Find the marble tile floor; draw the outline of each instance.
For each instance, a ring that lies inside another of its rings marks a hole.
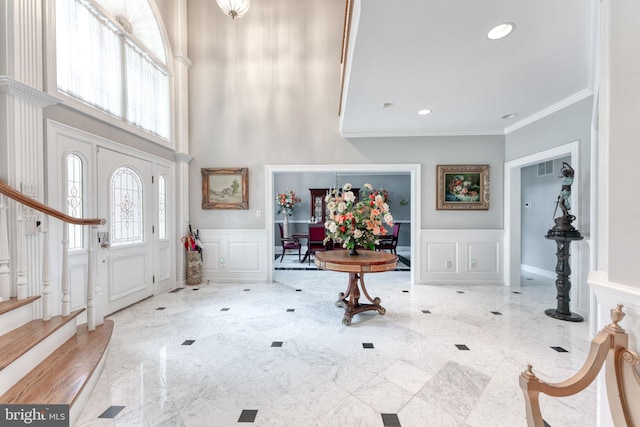
[[[575,373],[584,362],[590,344],[587,323],[564,322],[544,316],[544,309],[555,307],[555,287],[548,279],[524,278],[522,288],[479,285],[441,286],[411,285],[408,270],[365,275],[365,282],[372,297],[379,296],[387,311],[385,316],[372,311],[356,315],[350,328],[341,324],[343,311],[333,303],[346,286],[346,273],[284,270],[274,272],[274,283],[225,283],[186,287],[150,298],[111,316],[116,326],[104,370],[77,426],[296,426],[340,427],[399,426],[526,426],[524,402],[517,378],[530,362],[538,376],[547,381],[562,381]],[[576,396],[567,398],[541,398],[542,413],[550,427],[595,426],[595,384]]]

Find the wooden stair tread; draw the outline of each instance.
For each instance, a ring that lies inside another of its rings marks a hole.
[[[43,321],[40,319],[33,320],[14,330],[0,336],[0,370],[4,369],[39,343],[70,321],[74,321],[79,314],[84,311],[84,307],[70,313],[67,317],[55,316],[48,321]]]
[[[86,324],[78,327],[78,333],[67,341],[10,389],[4,395],[0,396],[0,404],[64,404],[73,405],[88,380],[98,365],[109,344],[114,325],[113,320],[105,320],[104,324],[97,326],[94,331],[88,332]]]
[[[15,309],[31,303],[42,296],[38,295],[19,300],[14,297],[6,301],[0,301],[0,315],[4,314]]]

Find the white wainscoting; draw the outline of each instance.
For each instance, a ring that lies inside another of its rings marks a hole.
[[[202,272],[203,282],[247,282],[251,281],[266,282],[268,277],[266,256],[267,252],[267,230],[244,230],[200,229],[200,237],[203,247],[203,267]]]
[[[629,335],[629,349],[640,352],[640,287],[610,282],[607,273],[602,271],[594,271],[589,274],[588,281],[593,293],[590,323],[591,336],[595,336],[600,329],[611,323],[610,311],[619,304],[624,304],[623,310],[626,314],[620,325]],[[597,425],[604,427],[613,426],[608,403],[604,378],[604,369],[602,369],[597,379],[598,391],[598,408]]]
[[[420,283],[429,284],[455,284],[459,283],[478,284],[495,284],[504,285],[503,250],[504,230],[422,230],[420,236],[421,261],[417,264],[420,269]]]

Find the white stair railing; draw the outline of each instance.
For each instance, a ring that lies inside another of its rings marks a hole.
[[[49,243],[49,225],[48,216],[45,215],[43,219],[42,228],[42,249],[43,247],[42,260],[43,263],[42,268],[42,319],[46,321],[51,319],[51,303],[50,299],[51,289]]]
[[[16,272],[17,276],[16,280],[17,288],[17,300],[23,300],[28,297],[27,264],[27,251],[26,244],[25,221],[22,212],[24,207],[20,207],[21,214],[18,219],[17,230],[16,254],[17,262]]]
[[[30,208],[45,214],[42,224],[42,267],[41,276],[42,314],[43,320],[49,320],[51,316],[51,284],[49,244],[49,215],[62,221],[62,265],[60,289],[61,293],[62,316],[69,316],[71,311],[71,303],[69,273],[68,238],[68,224],[75,224],[89,227],[89,233],[87,255],[87,277],[86,290],[87,324],[89,330],[94,330],[97,324],[102,324],[102,317],[98,318],[96,312],[101,312],[97,306],[95,295],[99,288],[96,283],[94,270],[96,264],[94,248],[97,237],[97,226],[105,223],[105,219],[91,218],[75,218],[51,208],[24,194],[17,191],[4,182],[0,182],[0,301],[11,298],[11,262],[9,248],[7,209],[2,194],[20,203],[17,223],[16,246],[16,293],[19,300],[28,298],[26,235],[25,231],[26,209]]]
[[[9,243],[7,213],[8,208],[5,202],[4,196],[0,195],[0,301],[9,300],[11,295],[11,273],[10,266]]]

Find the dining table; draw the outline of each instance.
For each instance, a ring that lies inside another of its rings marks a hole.
[[[374,310],[383,316],[387,310],[381,306],[381,299],[377,297],[371,298],[365,286],[364,275],[368,273],[377,273],[395,270],[397,266],[398,256],[390,253],[360,249],[353,251],[342,249],[337,249],[324,252],[319,252],[315,255],[314,262],[318,268],[324,270],[348,273],[349,277],[346,291],[339,293],[336,305],[345,309],[342,324],[350,326],[354,315],[367,311]],[[362,295],[370,302],[359,302]]]

